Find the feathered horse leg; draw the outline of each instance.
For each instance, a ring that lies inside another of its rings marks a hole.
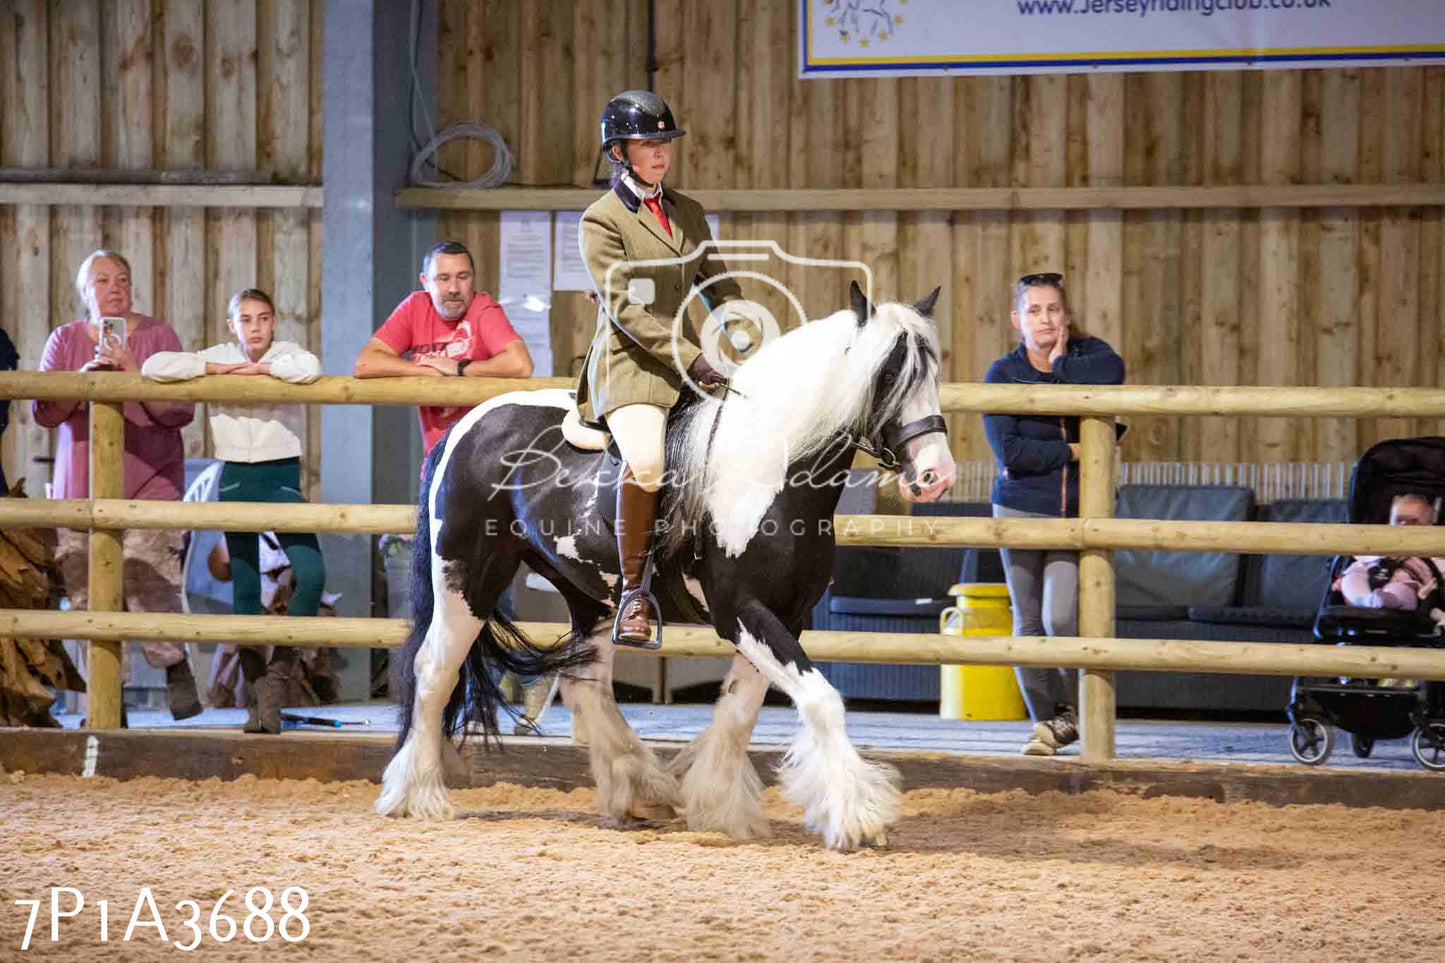
[[[742,840],[771,834],[762,804],[762,782],[746,752],[769,682],[741,652],[735,655],[708,727],[676,754],[669,764],[670,771],[679,779],[682,802],[689,830],[722,832]]]
[[[612,663],[615,650],[610,638],[610,621],[590,637],[598,657],[594,663],[563,679],[562,692],[564,700],[573,715],[574,731],[584,731],[597,794],[598,806],[604,825],[622,826],[636,819],[671,818],[679,805],[677,780],[663,768],[652,749],[644,745],[620,713],[612,692]]]

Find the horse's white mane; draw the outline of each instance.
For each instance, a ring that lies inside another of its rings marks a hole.
[[[848,308],[807,324],[764,346],[731,376],[733,389],[718,420],[719,401],[711,398],[694,406],[679,427],[667,456],[669,471],[680,482],[665,550],[675,549],[687,536],[683,525],[694,526],[710,515],[724,549],[741,551],[788,476],[788,468],[824,451],[842,430],[861,436],[877,401],[877,425],[895,416],[919,381],[938,379],[939,344],[935,326],[908,304],[886,302],[875,306],[870,320],[860,327],[857,315]],[[874,399],[875,384],[901,336],[906,342],[903,365],[886,398]]]

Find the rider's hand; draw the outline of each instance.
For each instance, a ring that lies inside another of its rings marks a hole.
[[[708,390],[725,386],[729,383],[727,377],[714,369],[703,354],[699,354],[689,366],[687,372],[688,377],[701,388]]]

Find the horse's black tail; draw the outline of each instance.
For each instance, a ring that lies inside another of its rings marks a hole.
[[[464,742],[469,722],[478,722],[488,743],[499,735],[497,716],[499,709],[515,717],[516,711],[505,701],[492,670],[508,671],[521,676],[537,676],[584,667],[596,660],[596,649],[575,631],[552,648],[537,647],[508,619],[495,610],[488,616],[462,665],[460,678],[443,710],[442,731],[448,737],[460,736]],[[417,688],[415,659],[430,630],[434,604],[429,499],[434,473],[445,443],[439,440],[427,457],[422,477],[411,569],[411,627],[402,648],[394,654],[390,669],[391,691],[399,706],[400,726],[396,748],[402,749],[411,731]]]
[[[469,722],[480,724],[485,744],[495,743],[499,735],[498,712],[503,711],[515,720],[519,711],[506,701],[497,681],[504,671],[519,676],[544,676],[554,672],[567,672],[591,664],[596,658],[596,649],[574,631],[552,648],[537,647],[513,622],[496,611],[484,624],[463,665],[460,679],[443,713],[442,732],[465,741]]]

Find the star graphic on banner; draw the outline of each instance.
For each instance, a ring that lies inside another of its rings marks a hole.
[[[844,31],[840,33],[841,40],[846,43],[850,41],[850,32]]]
[[[889,32],[885,30],[880,32],[878,39],[881,41],[886,41],[889,36]]]
[[[859,40],[859,47],[865,48],[869,46],[869,41],[866,37]]]
[[[899,15],[895,15],[893,21],[895,25],[900,25],[904,22],[901,14]]]
[[[831,15],[827,17],[825,22],[827,26],[831,27],[836,26],[836,18]]]

